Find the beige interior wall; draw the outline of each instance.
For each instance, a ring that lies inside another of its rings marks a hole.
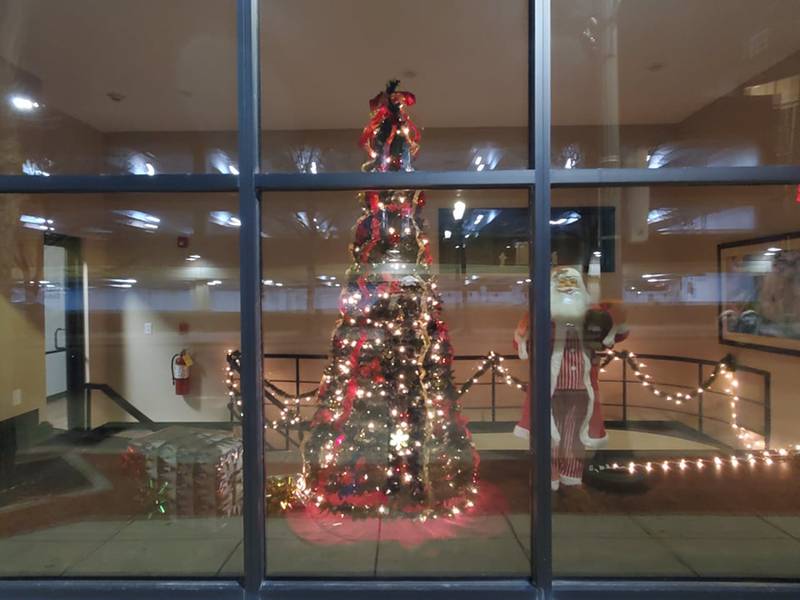
[[[0,202],[0,329],[3,339],[0,349],[0,421],[44,407],[46,394],[44,372],[45,357],[44,336],[44,315],[39,282],[42,278],[43,268],[43,250],[38,232],[17,228],[22,202],[21,197],[6,195]]]
[[[239,346],[238,279],[238,230],[211,229],[207,214],[214,209],[234,209],[235,195],[104,195],[80,199],[81,212],[90,220],[103,218],[111,210],[124,207],[142,210],[161,217],[164,225],[157,233],[149,234],[123,227],[116,229],[115,235],[84,239],[82,249],[90,284],[87,317],[89,321],[89,369],[91,382],[108,384],[154,421],[227,421],[227,391],[223,376],[226,349]],[[171,357],[183,349],[187,350],[195,361],[191,368],[191,391],[184,397],[175,394],[170,373]],[[126,414],[98,393],[94,395],[93,426],[106,422],[132,420]],[[135,278],[138,282],[130,289],[109,288],[106,279],[115,278]],[[191,224],[195,232],[188,236],[189,248],[178,248],[178,235],[187,233],[185,222]],[[191,253],[199,253],[205,258],[197,263],[187,263],[184,258]],[[225,280],[223,286],[209,287],[206,282],[215,279]],[[176,225],[174,219],[180,212],[184,225]]]

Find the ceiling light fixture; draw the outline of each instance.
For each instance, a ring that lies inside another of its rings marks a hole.
[[[466,205],[463,201],[458,200],[454,203],[453,214],[453,218],[457,221],[462,219],[465,213]]]
[[[241,226],[241,222],[238,216],[226,211],[212,211],[210,214],[210,221],[215,224],[225,227],[233,228],[237,228]]]
[[[12,95],[9,100],[12,106],[17,110],[23,112],[31,112],[41,107],[40,104],[34,100],[28,97],[19,95]]]

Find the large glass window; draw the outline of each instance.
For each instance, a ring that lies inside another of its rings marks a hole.
[[[351,579],[354,590],[376,579],[506,579],[548,588],[551,578],[797,579],[800,561],[799,440],[794,370],[800,357],[800,188],[788,182],[800,161],[800,0],[402,0],[0,0],[0,196],[0,578],[148,579],[229,579],[212,585],[235,594],[263,594],[264,579]],[[557,189],[536,189],[535,201],[548,205],[552,248],[531,263],[531,222],[531,146],[548,147]],[[551,418],[532,419],[531,391],[549,367]],[[529,294],[549,292],[552,323],[533,332]],[[626,187],[585,188],[609,173],[573,171],[603,167],[621,169]],[[238,155],[257,157],[256,177],[208,178],[200,174],[239,175]],[[553,446],[534,457],[530,429],[549,427]],[[748,185],[669,185],[669,172],[691,184],[753,176]],[[244,398],[242,376],[264,369],[255,394]],[[387,172],[409,178],[394,189],[372,189],[401,178],[368,177]],[[238,109],[261,131],[238,131]],[[532,508],[554,530],[532,528]],[[261,288],[260,303],[239,290]],[[550,277],[537,281],[549,257]],[[261,316],[264,331],[247,328]],[[549,348],[534,360],[532,346]]]
[[[526,393],[520,387],[527,379],[527,364],[513,352],[514,331],[525,311],[528,237],[525,222],[527,191],[381,191],[265,194],[263,219],[266,452],[268,483],[267,563],[269,576],[399,577],[418,576],[529,576],[530,504],[528,441],[513,434]],[[304,477],[303,493],[287,499],[288,488]]]
[[[232,419],[225,377],[226,351],[239,343],[238,223],[235,194],[168,195],[164,194],[7,195],[0,195],[0,340],[0,395],[0,576],[229,576],[241,573],[242,444],[239,427]]]
[[[400,79],[399,90],[411,90],[415,95],[414,120],[420,128],[425,147],[415,165],[418,170],[484,170],[526,168],[528,163],[527,82],[528,29],[526,0],[412,0],[403,2],[355,0],[329,2],[322,0],[261,0],[263,165],[264,171],[313,173],[359,170],[366,159],[358,141],[371,109],[368,101],[389,79]]]
[[[111,0],[103,3],[92,0],[2,0],[0,8],[0,174],[26,175],[89,174],[238,173],[236,141],[236,83],[235,6],[227,0]]]
[[[553,110],[551,163],[557,168],[727,166],[794,164],[800,163],[800,39],[796,34],[800,18],[800,3],[795,0],[728,0],[724,1],[662,0],[567,0],[552,2],[552,70]]]
[[[552,221],[554,269],[550,285],[554,338],[551,357],[553,429],[554,568],[555,576],[646,577],[797,577],[800,551],[796,486],[798,423],[796,376],[798,361],[797,298],[800,218],[795,186],[737,187],[672,187],[554,190],[553,203],[560,216]]]

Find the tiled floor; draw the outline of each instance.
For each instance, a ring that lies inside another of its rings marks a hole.
[[[557,576],[796,577],[800,569],[800,517],[653,515],[564,515],[554,516],[554,569]],[[0,540],[0,576],[48,575],[85,576],[151,575],[235,576],[241,573],[243,561],[241,518],[122,521],[87,521],[37,531]],[[490,537],[470,537],[433,541],[408,549],[394,541],[376,540],[333,546],[316,545],[298,538],[281,517],[268,522],[270,575],[385,577],[410,576],[510,576],[526,574],[529,558],[528,515],[512,514],[501,517],[505,525]]]

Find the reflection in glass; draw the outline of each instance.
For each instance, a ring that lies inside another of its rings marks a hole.
[[[236,173],[235,6],[224,0],[195,0],[99,2],[83,0],[64,2],[9,0],[0,5],[0,174],[39,176],[67,174],[130,174],[148,176],[164,173]]]
[[[527,264],[489,264],[469,273],[457,272],[434,233],[443,213],[490,224],[497,212],[491,205],[526,205],[526,192],[470,192],[362,191],[354,203],[351,193],[267,194],[263,222],[266,423],[268,487],[268,571],[271,576],[473,576],[526,575],[529,571],[529,444],[513,436],[514,420],[523,400],[525,364],[515,355],[499,356],[510,350],[514,323],[525,301],[525,291],[515,283]],[[362,136],[367,171],[410,170],[421,138],[409,115],[416,99],[392,82],[370,102],[371,118]],[[470,212],[466,206],[480,206],[478,198],[490,208]]]
[[[800,448],[794,402],[798,353],[796,295],[797,231],[800,227],[794,186],[767,187],[672,187],[553,191],[554,211],[582,205],[612,211],[609,224],[596,223],[591,229],[614,250],[614,259],[599,269],[608,249],[594,254],[592,236],[559,237],[553,223],[553,273],[551,303],[554,324],[553,381],[554,474],[554,569],[556,576],[645,577],[796,577],[800,549],[792,528],[798,517],[795,480]]]
[[[98,194],[94,195],[0,196],[0,283],[0,333],[2,337],[0,431],[0,550],[5,558],[0,566],[1,577],[38,576],[231,576],[241,573],[242,446],[238,428],[231,424],[223,370],[226,350],[239,344],[239,315],[237,231],[209,222],[210,212],[236,207],[236,195],[195,195],[190,199],[165,195]]]
[[[796,31],[800,18],[800,3],[796,0],[738,0],[700,3],[689,0],[569,0],[553,4],[553,137],[551,165],[558,168],[638,167],[657,168],[696,166],[748,166],[797,163],[800,159],[798,108],[800,104],[800,45]]]
[[[348,0],[344,3],[308,0],[261,0],[263,159],[263,171],[312,173],[357,171],[365,160],[356,142],[366,114],[363,99],[387,78],[397,77],[416,94],[421,103],[416,113],[425,138],[425,150],[414,165],[417,170],[494,170],[527,168],[527,68],[528,45],[527,4],[524,0],[439,0],[433,3],[422,0],[405,0],[401,9],[392,1]]]

